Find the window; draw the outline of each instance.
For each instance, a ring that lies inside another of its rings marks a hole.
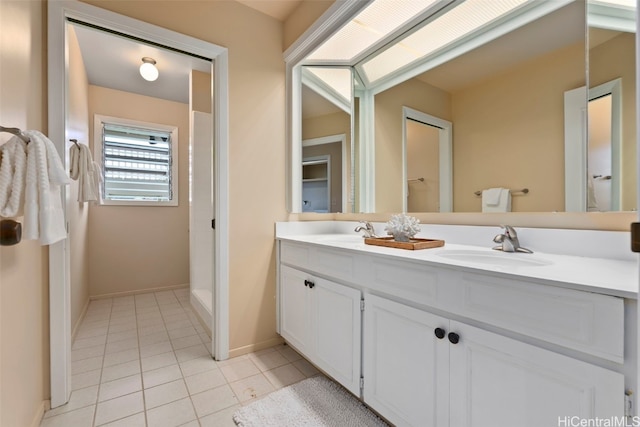
[[[139,122],[123,119],[95,115],[96,157],[102,169],[103,179],[103,205],[137,205],[178,206],[177,181],[177,127]]]

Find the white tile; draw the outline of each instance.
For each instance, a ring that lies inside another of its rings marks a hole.
[[[201,427],[236,427],[236,425],[232,418],[234,413],[242,407],[239,405],[235,405],[204,417],[200,418]]]
[[[112,399],[133,393],[142,390],[142,381],[140,373],[131,376],[100,384],[99,402]]]
[[[292,364],[288,364],[265,372],[263,373],[273,386],[277,389],[287,386],[300,381],[306,378],[306,376]]]
[[[141,345],[145,344],[149,344],[166,340],[169,340],[169,336],[163,324],[149,327],[142,328],[138,328],[139,341]]]
[[[163,318],[159,310],[156,311],[150,311],[142,313],[137,314],[136,318],[137,318],[138,327],[150,326],[158,322],[163,323]]]
[[[178,365],[174,364],[157,369],[149,371],[143,372],[143,385],[145,389],[153,387],[176,380],[182,378],[182,373]]]
[[[88,337],[89,338],[76,339],[72,347],[72,350],[76,350],[91,347],[102,345],[106,344],[106,335],[98,335],[100,336]]]
[[[107,367],[136,360],[139,360],[139,350],[136,348],[115,353],[105,354],[103,367]]]
[[[185,337],[195,335],[197,335],[196,329],[191,326],[181,328],[168,331],[168,333],[171,339],[173,339]]]
[[[135,315],[132,311],[132,313],[123,314],[118,316],[112,316],[109,322],[110,329],[114,326],[118,325],[127,324],[134,324],[135,326],[136,319]]]
[[[179,364],[184,376],[190,376],[198,373],[205,372],[210,370],[219,369],[218,364],[210,355],[206,355],[201,357],[184,362]]]
[[[44,417],[48,418],[52,416],[58,415],[89,406],[95,405],[97,401],[98,390],[98,386],[96,385],[73,391],[70,396],[69,402],[64,405],[51,409],[45,413]]]
[[[104,427],[147,427],[144,411],[139,413],[119,420],[107,424],[103,424]]]
[[[165,317],[165,324],[168,331],[185,328],[192,327],[193,327],[192,323],[185,315],[185,318],[181,320],[177,320],[167,321]]]
[[[144,407],[143,396],[142,392],[138,392],[127,395],[103,402],[99,403],[97,406],[95,422],[96,426],[99,426],[143,411]]]
[[[71,384],[72,390],[76,390],[95,385],[99,384],[101,372],[101,369],[90,371],[78,374],[72,375],[71,380]]]
[[[137,359],[132,361],[124,363],[103,368],[101,382],[108,382],[136,374],[139,374],[141,370],[140,367],[140,363]]]
[[[200,423],[196,420],[194,420],[185,424],[182,424],[178,427],[200,427]]]
[[[108,343],[105,349],[105,354],[110,354],[132,349],[138,349],[138,339],[136,336],[135,338],[131,338]]]
[[[140,349],[140,353],[142,358],[153,356],[164,353],[169,352],[173,350],[173,348],[169,340],[157,343],[143,346]]]
[[[177,338],[170,341],[172,345],[174,350],[178,350],[184,348],[189,347],[203,343],[198,335],[188,336],[189,337]]]
[[[109,334],[114,333],[132,330],[137,328],[135,321],[133,322],[128,322],[119,324],[111,325],[109,327]]]
[[[302,358],[302,356],[290,347],[288,346],[283,346],[280,348],[278,348],[278,350],[289,362],[293,362]]]
[[[100,345],[76,350],[72,350],[71,354],[71,358],[72,362],[75,361],[101,356],[104,354],[104,345]]]
[[[267,352],[255,353],[249,354],[249,357],[262,372],[266,371],[288,364],[289,362],[280,352],[273,350],[275,351]]]
[[[95,408],[94,405],[79,409],[62,414],[43,419],[40,425],[42,427],[92,427]]]
[[[242,402],[245,402],[265,395],[275,390],[274,386],[271,384],[263,374],[258,374],[253,376],[252,376],[229,384],[237,398]]]
[[[155,408],[147,411],[147,420],[149,426],[158,427],[175,427],[187,423],[196,419],[196,414],[190,399],[186,398],[172,403]]]
[[[320,373],[319,372],[314,366],[304,359],[300,359],[291,363],[298,369],[307,377],[311,377],[316,375]]]
[[[183,362],[205,356],[209,354],[209,350],[201,343],[194,346],[188,347],[181,349],[175,351],[175,355],[179,362]]]
[[[177,360],[173,352],[169,352],[145,358],[141,359],[143,371],[154,370],[166,366],[172,365],[177,363]]]
[[[219,411],[239,403],[232,390],[228,385],[223,385],[223,386],[190,396],[196,411],[199,418]]]
[[[163,318],[166,324],[169,325],[174,323],[172,322],[176,322],[185,320],[189,320],[189,316],[181,309],[180,311],[174,314],[163,314]]]
[[[156,316],[155,317],[155,314],[153,318],[149,318],[143,319],[137,321],[137,325],[138,329],[141,329],[150,327],[154,327],[160,325],[164,325],[164,323],[160,315]]]
[[[228,382],[232,382],[252,376],[260,373],[261,372],[257,366],[249,359],[245,359],[232,364],[225,365],[219,367],[227,379]]]
[[[119,341],[138,337],[136,329],[131,329],[133,330],[112,333],[107,336],[107,343],[110,343]]]
[[[249,360],[249,358],[247,354],[243,354],[245,355],[237,356],[232,358],[217,362],[220,367],[234,364]]]
[[[106,324],[105,326],[94,328],[80,328],[77,333],[76,335],[76,339],[81,339],[95,336],[106,335],[108,331],[108,327]]]
[[[218,387],[226,383],[226,379],[219,369],[209,371],[186,377],[184,379],[186,383],[190,394],[195,394],[214,388]]]
[[[149,313],[160,313],[160,311],[158,307],[154,306],[151,306],[147,307],[140,307],[136,308],[136,315],[144,314]]]
[[[189,394],[182,378],[178,380],[174,381],[144,390],[145,404],[147,410],[178,400],[188,397]]]
[[[87,372],[93,370],[102,368],[103,358],[101,355],[96,357],[88,358],[75,361],[72,362],[71,367],[72,374],[77,374]]]

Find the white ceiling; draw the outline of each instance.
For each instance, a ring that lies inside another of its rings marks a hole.
[[[211,62],[145,44],[112,34],[78,25],[72,24],[77,36],[88,78],[90,84],[143,95],[185,103],[189,103],[189,77],[191,70],[211,72]],[[139,67],[142,63],[142,57],[151,57],[157,61],[156,65],[159,71],[159,78],[153,82],[146,81],[139,75]]]

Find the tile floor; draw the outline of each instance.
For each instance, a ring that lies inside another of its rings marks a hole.
[[[191,309],[188,288],[116,298],[91,301],[72,348],[72,394],[68,404],[45,413],[40,427],[81,427],[106,426],[115,427],[234,426],[232,415],[237,408],[280,388],[317,374],[317,370],[288,346],[283,345],[220,362],[213,361],[208,350],[210,339]]]

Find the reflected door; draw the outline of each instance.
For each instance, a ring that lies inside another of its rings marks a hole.
[[[440,180],[439,161],[439,128],[417,121],[409,119],[406,121],[407,153],[407,211],[412,212],[440,212],[439,193]]]

